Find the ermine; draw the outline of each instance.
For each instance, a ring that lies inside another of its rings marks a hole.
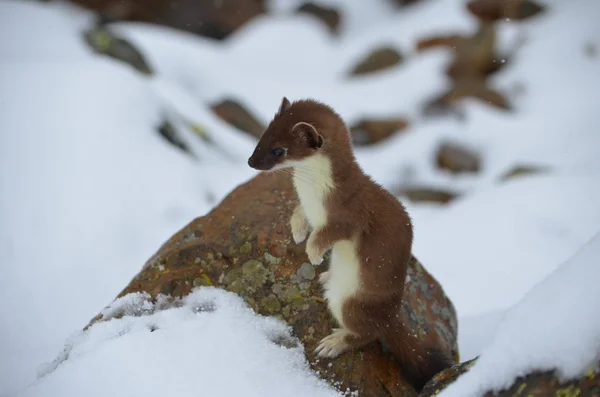
[[[411,220],[401,202],[363,172],[354,156],[350,133],[341,117],[329,106],[313,100],[302,100],[291,103],[284,97],[278,111],[261,137],[248,163],[252,168],[263,171],[291,169],[293,173],[293,184],[300,202],[291,215],[290,225],[295,243],[306,241],[306,254],[313,265],[320,265],[327,250],[331,249],[329,269],[319,275],[330,312],[340,326],[321,341],[315,351],[318,357],[333,358],[349,350],[359,348],[375,340],[381,341],[400,362],[409,381],[419,390],[437,373],[451,365],[451,360],[443,355],[424,346],[403,323],[401,311],[405,280],[411,254],[413,235]]]

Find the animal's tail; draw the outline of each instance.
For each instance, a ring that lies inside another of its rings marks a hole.
[[[422,390],[426,383],[430,380],[438,373],[454,364],[453,359],[439,349],[428,348],[400,319],[394,325],[387,330],[381,342],[400,363],[407,379],[419,393]]]

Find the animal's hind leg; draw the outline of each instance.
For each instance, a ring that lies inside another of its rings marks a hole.
[[[334,358],[345,352],[362,347],[375,339],[368,336],[363,336],[355,334],[345,328],[335,328],[331,334],[321,340],[315,351],[318,357]]]
[[[344,303],[342,312],[343,320],[343,327],[334,329],[330,335],[322,339],[316,350],[318,356],[332,358],[350,350],[358,349],[377,339],[378,335],[376,329],[378,322],[371,318],[369,308],[364,306],[364,302],[360,301],[353,297],[348,299]]]

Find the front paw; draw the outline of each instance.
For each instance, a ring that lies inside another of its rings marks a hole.
[[[301,213],[297,211],[295,211],[290,221],[290,223],[293,239],[296,244],[299,244],[305,240],[308,234],[309,230],[309,223]]]
[[[303,242],[306,238],[308,234],[308,226],[299,229],[294,227],[292,223],[292,229],[293,239],[296,244],[299,244]]]
[[[310,238],[309,239],[308,243],[307,241],[306,251],[309,261],[314,265],[318,265],[322,263],[323,261],[323,252],[320,251],[314,243],[313,244]]]

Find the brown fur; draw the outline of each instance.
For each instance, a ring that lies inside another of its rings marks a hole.
[[[327,216],[326,224],[313,232],[306,245],[313,244],[317,252],[323,253],[342,240],[352,240],[359,260],[359,286],[355,293],[344,301],[342,308],[342,328],[348,331],[343,337],[344,347],[341,352],[360,347],[379,339],[401,363],[410,382],[419,390],[433,375],[449,366],[452,360],[439,353],[429,351],[417,338],[413,337],[402,321],[401,307],[407,268],[411,255],[413,235],[411,220],[404,207],[392,194],[376,183],[362,171],[355,158],[348,129],[338,114],[328,106],[312,100],[301,100],[291,104],[285,97],[279,110],[261,138],[248,162],[251,167],[266,171],[284,168],[318,153],[326,156],[331,163],[333,185],[324,202]],[[277,157],[272,151],[276,148],[287,149],[285,154]],[[328,282],[329,272],[324,272],[320,280],[324,283]],[[304,216],[301,205],[294,212]]]

